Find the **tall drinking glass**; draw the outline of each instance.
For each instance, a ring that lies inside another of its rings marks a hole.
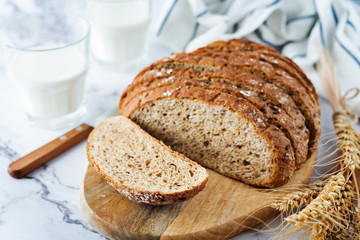
[[[17,88],[22,105],[30,121],[40,127],[51,129],[58,129],[75,125],[85,115],[84,96],[85,77],[88,69],[88,58],[89,26],[86,20],[80,17],[61,13],[43,13],[17,16],[11,19],[0,28],[0,41],[5,59],[5,64],[8,76],[13,82]]]
[[[86,16],[91,26],[91,51],[94,58],[103,66],[109,69],[123,71],[131,70],[137,67],[145,58],[148,28],[150,20],[150,0],[89,0],[86,12]]]

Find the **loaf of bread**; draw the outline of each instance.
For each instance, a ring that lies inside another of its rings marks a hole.
[[[167,146],[152,137],[129,119],[122,116],[119,116],[108,119],[91,132],[88,140],[87,149],[88,160],[98,173],[102,175],[106,181],[120,192],[133,201],[142,202],[154,205],[165,205],[174,203],[184,201],[194,196],[204,188],[208,178],[206,169],[177,152],[173,151]]]
[[[320,133],[320,110],[317,93],[311,82],[294,62],[278,53],[275,49],[244,39],[236,39],[228,41],[218,41],[190,53],[177,53],[158,61],[142,70],[136,77],[131,85],[124,91],[119,104],[119,113],[131,119],[153,136],[201,165],[212,169],[222,174],[255,186],[268,187],[276,187],[285,184],[293,174],[315,151]]]

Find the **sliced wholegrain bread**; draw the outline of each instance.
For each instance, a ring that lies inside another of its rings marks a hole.
[[[119,109],[121,114],[131,119],[156,138],[161,139],[167,144],[202,165],[213,169],[224,175],[241,180],[251,185],[267,187],[275,187],[285,184],[292,175],[295,169],[295,160],[293,150],[289,139],[275,126],[268,123],[261,112],[245,100],[216,90],[197,87],[181,86],[164,86],[145,92],[132,100],[123,108]]]
[[[248,88],[234,85],[230,83],[218,81],[211,81],[209,76],[206,78],[197,78],[195,77],[187,78],[180,75],[172,75],[171,77],[159,79],[151,82],[140,84],[128,97],[123,106],[126,107],[126,104],[131,101],[132,98],[136,98],[138,94],[142,95],[144,91],[148,91],[156,88],[170,85],[173,86],[183,86],[181,85],[200,87],[217,90],[246,100],[263,113],[267,122],[277,127],[284,132],[285,136],[289,139],[294,150],[296,161],[296,167],[298,167],[307,160],[309,136],[309,131],[305,126],[303,121],[291,118],[283,109],[275,105],[272,101],[263,99],[259,95],[259,93]]]
[[[290,96],[305,118],[306,120],[306,125],[310,132],[310,142],[309,152],[314,151],[316,148],[317,141],[320,135],[320,110],[317,103],[314,103],[304,88],[293,78],[286,79],[281,75],[272,72],[273,67],[268,63],[259,64],[255,61],[247,61],[236,56],[231,55],[224,57],[200,56],[191,56],[185,53],[181,53],[177,54],[174,54],[151,65],[140,72],[134,80],[133,84],[143,81],[142,76],[155,69],[160,69],[164,68],[169,70],[178,69],[195,69],[199,71],[209,70],[214,71],[225,69],[232,69],[235,71],[245,71],[256,76],[266,82],[273,85],[282,90]]]
[[[152,137],[133,122],[127,118],[122,116],[117,116],[109,119],[98,126],[90,135],[88,140],[87,149],[88,160],[98,173],[102,175],[106,181],[124,195],[133,201],[142,202],[154,205],[165,205],[186,200],[194,196],[204,188],[208,178],[206,169],[182,155],[172,150],[161,142]]]

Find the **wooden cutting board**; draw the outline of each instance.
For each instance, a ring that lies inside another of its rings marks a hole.
[[[232,237],[259,223],[259,219],[265,221],[279,213],[270,207],[268,207],[276,196],[283,193],[270,193],[262,189],[252,187],[209,170],[209,180],[204,190],[188,201],[168,206],[154,206],[132,202],[120,194],[103,180],[92,168],[88,166],[80,193],[81,205],[84,215],[91,225],[101,234],[111,239],[223,239]],[[281,188],[285,188],[308,182],[312,175],[316,158],[315,152],[304,165],[295,173],[290,182]]]

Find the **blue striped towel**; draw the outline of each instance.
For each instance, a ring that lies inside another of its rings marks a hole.
[[[337,71],[342,82],[344,91],[353,87],[360,87],[360,0],[304,0],[300,1],[284,0],[257,0],[253,1],[245,0],[174,0],[166,2],[156,28],[156,34],[164,43],[174,51],[191,51],[216,40],[225,40],[233,38],[247,38],[273,47],[292,59],[302,68],[313,82],[321,97],[327,97],[314,67],[319,58],[315,44],[316,40],[320,40],[324,48],[328,49],[332,56],[336,61]]]

